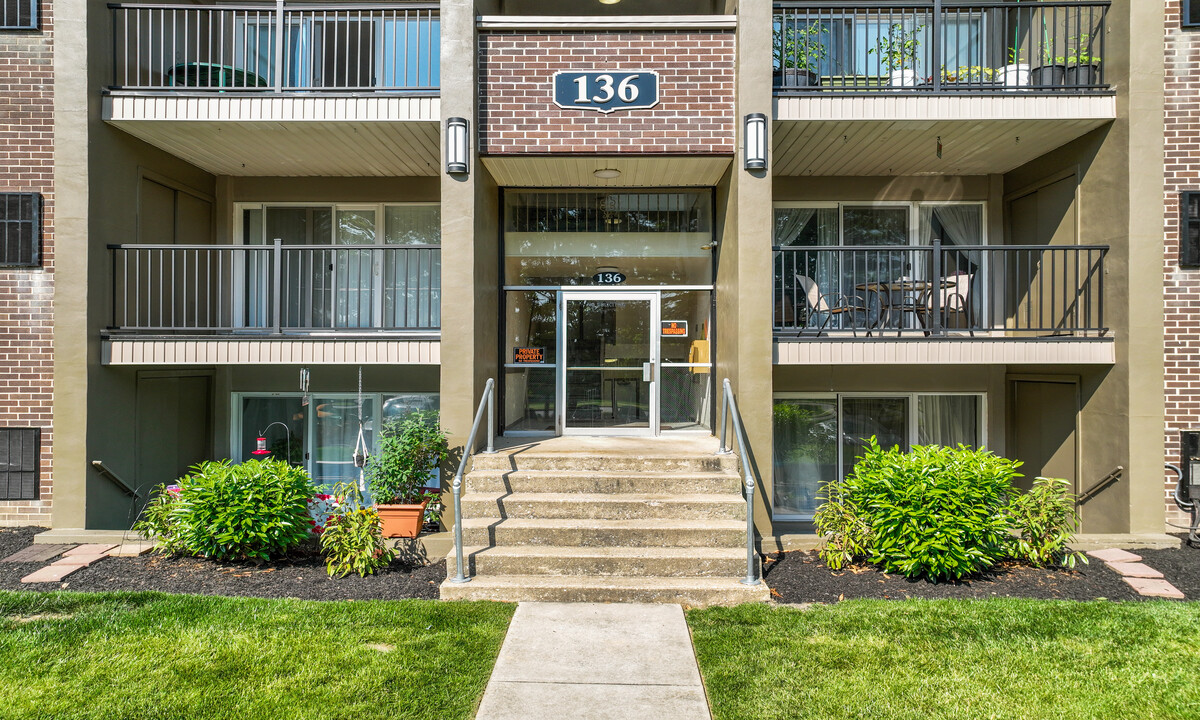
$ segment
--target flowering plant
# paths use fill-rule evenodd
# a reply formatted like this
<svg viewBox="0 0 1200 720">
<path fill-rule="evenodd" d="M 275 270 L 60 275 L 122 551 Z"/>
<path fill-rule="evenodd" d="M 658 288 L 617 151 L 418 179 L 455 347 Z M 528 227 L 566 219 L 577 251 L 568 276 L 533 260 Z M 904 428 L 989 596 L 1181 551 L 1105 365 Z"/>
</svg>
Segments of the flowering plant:
<svg viewBox="0 0 1200 720">
<path fill-rule="evenodd" d="M 323 533 L 329 518 L 337 509 L 339 505 L 338 498 L 331 494 L 320 493 L 312 496 L 308 501 L 309 524 L 312 533 L 319 535 Z"/>
<path fill-rule="evenodd" d="M 326 557 L 327 571 L 330 576 L 344 577 L 352 572 L 365 576 L 376 572 L 389 564 L 395 555 L 393 548 L 387 545 L 382 535 L 382 522 L 374 506 L 366 506 L 356 485 L 352 483 L 341 483 L 335 487 L 334 505 L 323 526 L 320 536 L 321 551 Z"/>
</svg>

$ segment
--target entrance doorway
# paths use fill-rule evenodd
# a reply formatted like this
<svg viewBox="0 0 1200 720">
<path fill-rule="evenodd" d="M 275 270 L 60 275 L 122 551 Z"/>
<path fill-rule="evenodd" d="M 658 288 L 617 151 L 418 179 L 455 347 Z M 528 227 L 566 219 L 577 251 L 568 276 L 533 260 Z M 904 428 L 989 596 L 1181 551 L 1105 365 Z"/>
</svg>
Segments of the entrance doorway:
<svg viewBox="0 0 1200 720">
<path fill-rule="evenodd" d="M 563 292 L 559 337 L 562 343 L 559 356 L 563 358 L 563 371 L 560 375 L 558 407 L 562 408 L 560 424 L 563 434 L 658 434 L 660 423 L 658 408 L 660 354 L 659 343 L 659 299 L 657 293 Z"/>
</svg>

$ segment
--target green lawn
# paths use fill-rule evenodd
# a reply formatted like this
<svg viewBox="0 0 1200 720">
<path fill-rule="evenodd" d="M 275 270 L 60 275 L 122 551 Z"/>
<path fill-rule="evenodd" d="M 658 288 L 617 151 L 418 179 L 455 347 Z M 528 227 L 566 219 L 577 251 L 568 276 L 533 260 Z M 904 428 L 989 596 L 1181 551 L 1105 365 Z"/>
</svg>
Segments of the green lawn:
<svg viewBox="0 0 1200 720">
<path fill-rule="evenodd" d="M 315 602 L 162 595 L 157 593 L 53 594 L 0 592 L 0 663 L 5 679 L 0 718 L 193 719 L 229 719 L 412 718 L 471 718 L 481 698 L 515 606 L 497 603 L 443 603 L 428 601 Z"/>
<path fill-rule="evenodd" d="M 1032 720 L 1200 718 L 1200 603 L 1078 603 L 1011 600 L 967 601 L 913 601 L 854 601 L 802 610 L 755 605 L 689 611 L 688 618 L 715 719 L 803 719 L 1006 718 Z"/>
</svg>

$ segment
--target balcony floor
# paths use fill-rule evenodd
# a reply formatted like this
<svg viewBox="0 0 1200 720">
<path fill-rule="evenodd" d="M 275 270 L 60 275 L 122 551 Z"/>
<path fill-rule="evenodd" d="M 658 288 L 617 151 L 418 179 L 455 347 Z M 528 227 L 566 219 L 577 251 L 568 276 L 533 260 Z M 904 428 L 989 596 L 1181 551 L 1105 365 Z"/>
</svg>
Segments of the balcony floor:
<svg viewBox="0 0 1200 720">
<path fill-rule="evenodd" d="M 440 98 L 414 97 L 383 93 L 365 95 L 216 93 L 163 93 L 111 94 L 104 97 L 103 118 L 114 126 L 214 174 L 240 176 L 437 176 L 440 164 Z"/>
</svg>

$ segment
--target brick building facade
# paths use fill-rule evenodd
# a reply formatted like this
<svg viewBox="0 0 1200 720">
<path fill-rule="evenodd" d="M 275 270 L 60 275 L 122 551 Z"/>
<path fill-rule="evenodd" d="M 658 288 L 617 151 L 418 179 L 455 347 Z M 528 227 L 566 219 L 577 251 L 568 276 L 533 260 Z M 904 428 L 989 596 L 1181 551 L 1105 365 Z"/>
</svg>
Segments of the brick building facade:
<svg viewBox="0 0 1200 720">
<path fill-rule="evenodd" d="M 732 96 L 734 81 L 734 35 L 729 32 L 523 34 L 511 32 L 480 33 L 480 151 L 490 154 L 563 153 L 725 154 L 734 152 L 734 110 Z M 654 69 L 659 75 L 661 103 L 636 116 L 546 106 L 546 80 L 558 71 L 604 70 L 613 67 Z"/>
<path fill-rule="evenodd" d="M 0 428 L 40 428 L 41 449 L 37 499 L 27 500 L 0 499 L 0 526 L 27 525 L 50 526 L 52 495 L 52 451 L 54 250 L 53 69 L 53 16 L 50 0 L 41 1 L 35 30 L 0 30 L 0 157 L 4 164 L 0 176 L 0 193 L 38 193 L 41 197 L 41 267 L 0 267 Z"/>
<path fill-rule="evenodd" d="M 1200 190 L 1200 34 L 1195 29 L 1182 27 L 1182 0 L 1166 0 L 1165 37 L 1165 220 L 1164 233 L 1165 255 L 1164 272 L 1165 294 L 1164 334 L 1165 338 L 1165 442 L 1167 463 L 1180 463 L 1180 431 L 1200 429 L 1200 376 L 1195 372 L 1200 365 L 1200 270 L 1180 267 L 1180 192 Z M 1172 500 L 1175 483 L 1174 473 L 1166 475 L 1165 496 L 1168 522 L 1181 521 L 1184 517 Z"/>
</svg>

